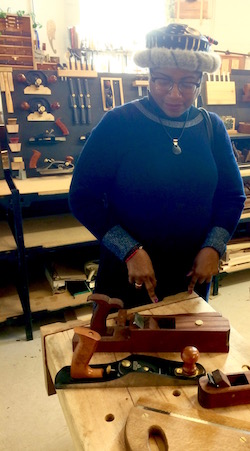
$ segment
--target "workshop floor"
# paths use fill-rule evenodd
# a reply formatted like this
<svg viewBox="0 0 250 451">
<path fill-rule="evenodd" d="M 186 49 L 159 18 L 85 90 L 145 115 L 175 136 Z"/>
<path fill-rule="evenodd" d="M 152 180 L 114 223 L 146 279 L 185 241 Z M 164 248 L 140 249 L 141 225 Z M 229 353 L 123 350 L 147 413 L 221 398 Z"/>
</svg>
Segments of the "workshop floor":
<svg viewBox="0 0 250 451">
<path fill-rule="evenodd" d="M 23 326 L 1 327 L 0 332 L 0 355 L 1 367 L 0 390 L 0 451 L 73 451 L 73 444 L 59 402 L 56 395 L 48 397 L 44 385 L 41 351 L 40 334 L 39 328 L 42 323 L 47 324 L 61 319 L 52 315 L 34 326 L 34 340 L 27 342 L 25 338 Z M 250 341 L 250 329 L 249 325 L 250 313 L 250 270 L 227 275 L 220 281 L 219 295 L 210 297 L 210 305 L 230 320 L 231 326 L 238 330 L 244 337 Z"/>
</svg>

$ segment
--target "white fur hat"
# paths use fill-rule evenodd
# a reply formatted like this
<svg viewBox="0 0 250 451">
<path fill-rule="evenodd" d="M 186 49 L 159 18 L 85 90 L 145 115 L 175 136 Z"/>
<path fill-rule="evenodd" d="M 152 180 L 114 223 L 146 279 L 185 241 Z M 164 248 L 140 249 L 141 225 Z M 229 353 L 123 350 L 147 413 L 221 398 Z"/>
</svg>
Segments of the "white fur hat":
<svg viewBox="0 0 250 451">
<path fill-rule="evenodd" d="M 134 57 L 134 61 L 138 66 L 151 68 L 162 67 L 178 68 L 187 70 L 211 73 L 216 71 L 220 68 L 221 61 L 220 56 L 210 50 L 210 43 L 208 38 L 202 35 L 197 31 L 185 25 L 179 24 L 171 24 L 166 27 L 150 32 L 146 37 L 146 49 L 135 53 Z"/>
</svg>

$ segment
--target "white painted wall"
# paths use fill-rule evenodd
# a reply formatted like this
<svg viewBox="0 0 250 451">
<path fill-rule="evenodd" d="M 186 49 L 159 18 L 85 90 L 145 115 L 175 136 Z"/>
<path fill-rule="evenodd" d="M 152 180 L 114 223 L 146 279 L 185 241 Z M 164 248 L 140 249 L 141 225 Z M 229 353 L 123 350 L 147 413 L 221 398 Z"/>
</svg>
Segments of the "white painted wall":
<svg viewBox="0 0 250 451">
<path fill-rule="evenodd" d="M 65 54 L 69 45 L 67 28 L 70 26 L 79 25 L 79 2 L 92 1 L 90 0 L 1 0 L 0 7 L 5 12 L 9 7 L 14 14 L 17 10 L 24 10 L 28 13 L 32 11 L 34 6 L 37 21 L 44 26 L 39 30 L 40 43 L 46 43 L 47 52 L 52 56 L 59 56 L 62 63 L 66 61 Z M 219 41 L 219 45 L 215 48 L 218 50 L 230 50 L 231 52 L 250 53 L 250 0 L 237 0 L 237 2 L 226 0 L 210 0 L 212 5 L 213 13 L 213 18 L 206 20 L 196 20 L 188 21 L 189 25 L 210 36 Z M 56 25 L 55 39 L 52 46 L 56 49 L 56 55 L 51 48 L 47 36 L 47 22 L 52 19 Z M 247 60 L 246 68 L 250 68 L 250 56 Z M 153 6 L 152 10 L 147 13 L 153 14 Z M 181 22 L 186 23 L 183 19 Z M 119 21 L 121 19 L 119 14 Z"/>
</svg>

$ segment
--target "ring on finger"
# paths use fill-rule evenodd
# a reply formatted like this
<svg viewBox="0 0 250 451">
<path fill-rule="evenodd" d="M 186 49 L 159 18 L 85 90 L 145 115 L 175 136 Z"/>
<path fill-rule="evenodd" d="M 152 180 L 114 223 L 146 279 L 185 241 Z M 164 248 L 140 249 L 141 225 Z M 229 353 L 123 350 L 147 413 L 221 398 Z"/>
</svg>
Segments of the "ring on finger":
<svg viewBox="0 0 250 451">
<path fill-rule="evenodd" d="M 141 283 L 134 282 L 136 283 L 134 283 L 135 287 L 135 288 L 140 289 L 141 288 L 143 284 Z"/>
</svg>

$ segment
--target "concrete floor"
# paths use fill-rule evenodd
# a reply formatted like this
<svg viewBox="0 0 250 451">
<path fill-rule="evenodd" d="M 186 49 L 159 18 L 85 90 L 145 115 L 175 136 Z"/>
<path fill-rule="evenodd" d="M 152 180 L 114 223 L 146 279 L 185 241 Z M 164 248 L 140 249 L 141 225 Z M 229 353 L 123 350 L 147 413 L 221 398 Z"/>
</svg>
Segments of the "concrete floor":
<svg viewBox="0 0 250 451">
<path fill-rule="evenodd" d="M 56 395 L 48 397 L 45 388 L 41 352 L 40 332 L 39 328 L 41 324 L 53 322 L 59 318 L 47 317 L 46 321 L 34 323 L 34 340 L 27 342 L 25 338 L 24 329 L 20 326 L 0 328 L 0 355 L 1 367 L 0 390 L 0 451 L 73 451 L 73 444 L 58 400 Z M 249 325 L 250 313 L 250 270 L 224 276 L 220 283 L 218 296 L 210 296 L 210 305 L 230 320 L 231 326 L 238 330 L 244 337 L 250 341 L 250 329 Z"/>
</svg>

